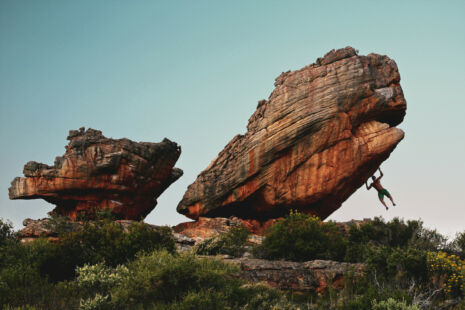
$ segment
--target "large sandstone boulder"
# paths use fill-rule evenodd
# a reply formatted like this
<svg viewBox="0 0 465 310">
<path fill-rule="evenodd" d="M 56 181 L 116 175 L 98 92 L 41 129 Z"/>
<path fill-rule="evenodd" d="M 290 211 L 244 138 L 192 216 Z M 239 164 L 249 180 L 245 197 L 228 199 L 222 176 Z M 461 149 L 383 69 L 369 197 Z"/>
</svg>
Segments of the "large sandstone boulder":
<svg viewBox="0 0 465 310">
<path fill-rule="evenodd" d="M 9 199 L 32 199 L 41 198 L 56 205 L 54 212 L 74 220 L 78 217 L 78 213 L 90 215 L 99 210 L 105 209 L 110 210 L 118 219 L 140 219 L 145 217 L 153 210 L 157 203 L 156 199 L 165 189 L 182 175 L 182 170 L 173 167 L 181 154 L 181 148 L 175 143 L 167 139 L 159 143 L 135 142 L 125 139 L 110 139 L 103 136 L 101 131 L 81 128 L 80 130 L 71 130 L 68 137 L 69 143 L 66 147 L 66 152 L 62 157 L 57 157 L 53 166 L 43 164 L 31 161 L 24 166 L 24 177 L 18 177 L 14 179 L 9 190 Z"/>
<path fill-rule="evenodd" d="M 388 157 L 404 136 L 403 131 L 394 127 L 403 121 L 406 111 L 406 104 L 400 84 L 400 76 L 395 62 L 387 56 L 373 54 L 358 56 L 355 49 L 349 47 L 339 50 L 332 50 L 313 64 L 296 71 L 283 73 L 276 79 L 275 88 L 268 99 L 260 101 L 254 114 L 250 117 L 246 134 L 234 137 L 188 189 L 176 210 L 192 219 L 203 217 L 226 217 L 235 216 L 246 219 L 266 220 L 283 216 L 293 209 L 316 215 L 324 219 L 340 207 L 342 203 L 364 183 Z"/>
</svg>

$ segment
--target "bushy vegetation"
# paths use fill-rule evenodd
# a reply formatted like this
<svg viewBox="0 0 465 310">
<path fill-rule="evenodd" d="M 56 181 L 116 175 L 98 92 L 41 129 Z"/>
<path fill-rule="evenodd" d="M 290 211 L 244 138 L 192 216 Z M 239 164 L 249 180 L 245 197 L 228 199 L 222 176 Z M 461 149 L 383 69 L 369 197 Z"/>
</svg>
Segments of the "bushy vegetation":
<svg viewBox="0 0 465 310">
<path fill-rule="evenodd" d="M 454 298 L 454 305 L 464 305 L 465 266 L 459 256 L 463 254 L 465 234 L 458 234 L 453 242 L 447 243 L 447 239 L 436 231 L 425 228 L 421 221 L 404 221 L 396 218 L 388 222 L 379 217 L 370 221 L 349 223 L 338 227 L 335 223 L 329 222 L 325 223 L 313 216 L 292 212 L 289 216 L 271 228 L 267 233 L 264 243 L 255 249 L 255 255 L 269 259 L 281 259 L 305 261 L 315 259 L 328 259 L 365 264 L 365 276 L 352 279 L 346 277 L 345 289 L 337 294 L 337 299 L 329 292 L 325 298 L 319 298 L 318 307 L 322 309 L 372 309 L 376 305 L 377 309 L 415 309 L 421 305 L 421 309 L 434 309 L 445 300 Z"/>
<path fill-rule="evenodd" d="M 465 272 L 464 247 L 465 233 L 459 234 L 450 242 L 436 231 L 424 228 L 421 221 L 405 221 L 397 219 L 387 222 L 380 218 L 364 222 L 356 222 L 342 225 L 331 222 L 323 223 L 318 218 L 294 212 L 269 229 L 262 245 L 253 248 L 254 254 L 263 258 L 305 261 L 315 259 L 329 259 L 341 261 L 363 263 L 365 267 L 362 275 L 348 269 L 344 277 L 344 290 L 329 287 L 326 292 L 298 295 L 284 293 L 260 284 L 249 284 L 237 277 L 238 269 L 217 259 L 196 256 L 223 254 L 241 256 L 247 246 L 248 230 L 235 226 L 226 233 L 207 240 L 199 245 L 190 253 L 178 254 L 169 227 L 155 229 L 143 223 L 135 223 L 126 227 L 103 216 L 97 221 L 85 222 L 83 229 L 74 230 L 64 218 L 52 217 L 49 222 L 59 234 L 59 240 L 53 243 L 43 238 L 29 243 L 21 243 L 12 228 L 11 223 L 0 220 L 0 308 L 23 310 L 56 309 L 344 309 L 465 309 Z"/>
<path fill-rule="evenodd" d="M 196 246 L 195 251 L 197 254 L 204 255 L 212 255 L 223 254 L 230 255 L 235 257 L 239 257 L 244 253 L 247 239 L 250 233 L 246 228 L 242 227 L 231 227 L 228 232 L 205 240 Z"/>
<path fill-rule="evenodd" d="M 83 229 L 62 235 L 56 245 L 49 245 L 52 249 L 50 254 L 40 266 L 41 273 L 48 275 L 51 280 L 56 281 L 70 279 L 74 278 L 76 267 L 86 264 L 95 264 L 103 261 L 110 266 L 115 266 L 126 262 L 134 258 L 136 253 L 140 251 L 151 251 L 164 248 L 171 252 L 175 251 L 175 243 L 170 230 L 168 227 L 162 227 L 158 229 L 154 229 L 145 223 L 135 223 L 130 225 L 127 232 L 124 231 L 124 227 L 116 222 L 106 221 L 86 222 Z"/>
<path fill-rule="evenodd" d="M 454 298 L 461 298 L 465 297 L 465 261 L 460 259 L 457 255 L 452 254 L 448 254 L 444 252 L 430 252 L 427 256 L 427 261 L 429 269 L 435 276 L 433 280 L 440 286 L 444 287 L 444 293 L 448 296 Z"/>
<path fill-rule="evenodd" d="M 283 259 L 301 261 L 316 259 L 320 259 L 343 260 L 346 250 L 347 242 L 334 222 L 323 223 L 318 218 L 296 212 L 292 212 L 285 219 L 277 223 L 270 228 L 262 245 L 256 248 L 255 253 L 258 256 L 269 259 Z"/>
<path fill-rule="evenodd" d="M 465 259 L 465 230 L 464 232 L 458 233 L 455 239 L 452 244 L 452 246 L 457 255 L 458 255 L 463 259 Z"/>
<path fill-rule="evenodd" d="M 268 309 L 280 303 L 284 306 L 287 302 L 278 291 L 259 285 L 246 285 L 239 279 L 233 276 L 237 272 L 236 268 L 217 259 L 200 259 L 191 253 L 174 255 L 166 251 L 156 251 L 149 254 L 142 254 L 129 264 L 112 269 L 101 264 L 92 266 L 85 266 L 77 270 L 79 274 L 77 281 L 79 285 L 86 288 L 89 293 L 87 299 L 81 300 L 81 309 L 132 309 L 136 308 L 153 309 Z"/>
<path fill-rule="evenodd" d="M 378 301 L 373 301 L 372 308 L 372 310 L 420 310 L 419 306 L 413 305 L 409 305 L 404 301 L 399 301 L 392 298 L 383 301 L 377 302 Z"/>
<path fill-rule="evenodd" d="M 83 230 L 61 234 L 58 243 L 53 243 L 45 239 L 40 239 L 29 243 L 23 244 L 16 238 L 9 223 L 0 222 L 0 229 L 2 236 L 0 247 L 0 304 L 21 305 L 32 304 L 47 308 L 52 304 L 55 309 L 65 308 L 66 302 L 61 296 L 66 295 L 71 302 L 75 294 L 72 281 L 74 280 L 76 267 L 103 262 L 112 267 L 132 260 L 139 251 L 149 252 L 160 249 L 164 249 L 170 252 L 175 252 L 175 243 L 169 228 L 165 227 L 156 230 L 143 223 L 136 223 L 129 226 L 127 233 L 120 224 L 108 221 L 85 223 Z"/>
</svg>

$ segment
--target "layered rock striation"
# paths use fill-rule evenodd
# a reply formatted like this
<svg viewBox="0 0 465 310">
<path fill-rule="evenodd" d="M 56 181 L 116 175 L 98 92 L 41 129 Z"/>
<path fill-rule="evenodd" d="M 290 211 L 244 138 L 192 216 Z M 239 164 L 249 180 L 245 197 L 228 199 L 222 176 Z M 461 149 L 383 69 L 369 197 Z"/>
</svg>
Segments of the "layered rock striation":
<svg viewBox="0 0 465 310">
<path fill-rule="evenodd" d="M 342 203 L 364 183 L 388 157 L 404 136 L 403 131 L 394 127 L 403 121 L 406 111 L 406 104 L 400 84 L 400 77 L 396 63 L 390 57 L 374 54 L 360 57 L 352 47 L 336 50 L 332 50 L 313 64 L 296 71 L 282 73 L 275 81 L 276 87 L 267 100 L 261 100 L 249 121 L 246 134 L 234 137 L 188 189 L 176 210 L 194 220 L 200 217 L 237 217 L 262 221 L 283 216 L 293 209 L 316 215 L 324 219 L 340 207 Z"/>
<path fill-rule="evenodd" d="M 81 128 L 77 130 L 71 130 L 67 138 L 69 142 L 64 155 L 56 158 L 54 165 L 50 166 L 32 161 L 27 163 L 24 167 L 24 177 L 18 177 L 14 179 L 9 190 L 9 199 L 34 199 L 41 198 L 57 206 L 53 211 L 57 214 L 66 216 L 75 220 L 80 212 L 85 216 L 103 209 L 109 210 L 119 219 L 142 219 L 153 210 L 157 203 L 156 198 L 168 187 L 182 175 L 182 170 L 173 167 L 181 154 L 181 148 L 176 143 L 166 139 L 159 143 L 135 142 L 128 139 L 112 139 L 104 137 L 99 130 Z"/>
<path fill-rule="evenodd" d="M 260 259 L 248 258 L 237 258 L 233 259 L 225 259 L 225 261 L 236 265 L 240 268 L 239 276 L 248 282 L 257 283 L 263 282 L 270 286 L 283 290 L 291 290 L 301 292 L 326 292 L 328 288 L 339 289 L 344 288 L 344 278 L 349 272 L 353 275 L 359 276 L 364 272 L 365 265 L 356 263 L 348 263 L 325 260 L 316 260 L 304 262 L 278 261 L 272 261 Z"/>
</svg>

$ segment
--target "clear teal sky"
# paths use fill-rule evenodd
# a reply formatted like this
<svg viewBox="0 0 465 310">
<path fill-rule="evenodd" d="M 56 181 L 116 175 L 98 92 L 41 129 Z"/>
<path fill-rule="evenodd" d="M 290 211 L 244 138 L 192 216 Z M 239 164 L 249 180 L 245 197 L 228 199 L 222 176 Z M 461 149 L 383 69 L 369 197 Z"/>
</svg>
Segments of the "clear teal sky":
<svg viewBox="0 0 465 310">
<path fill-rule="evenodd" d="M 351 45 L 363 54 L 373 52 L 390 56 L 398 63 L 408 107 L 407 116 L 401 126 L 407 136 L 384 165 L 384 184 L 396 198 L 398 206 L 387 213 L 378 202 L 376 192 L 360 189 L 330 218 L 336 220 L 359 219 L 379 215 L 409 219 L 423 219 L 428 226 L 449 234 L 465 230 L 465 201 L 464 197 L 465 147 L 465 1 L 141 1 L 72 1 L 0 0 L 0 217 L 11 220 L 20 229 L 23 218 L 43 218 L 54 206 L 42 201 L 9 201 L 7 189 L 13 178 L 22 174 L 23 165 L 30 160 L 52 164 L 55 156 L 63 154 L 68 130 L 84 126 L 102 130 L 105 136 L 117 138 L 126 137 L 138 141 L 159 141 L 166 137 L 182 145 L 182 155 L 177 165 L 186 173 L 160 197 L 158 207 L 145 219 L 151 223 L 172 225 L 186 219 L 174 211 L 186 188 L 236 133 L 245 133 L 247 121 L 260 99 L 267 98 L 273 88 L 274 79 L 283 71 L 298 69 L 311 63 L 331 49 Z"/>
</svg>

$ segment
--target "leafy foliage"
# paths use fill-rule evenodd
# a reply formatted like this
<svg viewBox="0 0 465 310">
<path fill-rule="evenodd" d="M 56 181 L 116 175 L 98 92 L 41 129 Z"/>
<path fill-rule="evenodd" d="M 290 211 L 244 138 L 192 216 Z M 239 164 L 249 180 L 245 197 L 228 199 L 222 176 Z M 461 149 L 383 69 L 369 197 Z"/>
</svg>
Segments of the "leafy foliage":
<svg viewBox="0 0 465 310">
<path fill-rule="evenodd" d="M 458 233 L 455 239 L 452 243 L 452 246 L 456 253 L 463 259 L 465 259 L 465 230 L 464 232 Z"/>
<path fill-rule="evenodd" d="M 154 229 L 145 223 L 135 223 L 130 225 L 125 233 L 123 226 L 117 223 L 108 221 L 96 222 L 86 223 L 83 229 L 63 235 L 59 240 L 52 255 L 40 266 L 42 273 L 46 274 L 54 281 L 58 281 L 68 279 L 72 279 L 75 275 L 75 267 L 87 264 L 95 264 L 103 261 L 112 266 L 124 263 L 133 258 L 140 251 L 152 251 L 158 249 L 166 249 L 172 253 L 175 249 L 175 243 L 170 230 L 168 227 L 162 227 L 158 229 Z"/>
<path fill-rule="evenodd" d="M 204 240 L 201 244 L 197 245 L 195 250 L 197 254 L 206 255 L 210 255 L 225 254 L 237 257 L 241 256 L 244 252 L 247 239 L 249 235 L 249 231 L 243 227 L 231 227 L 229 231 L 219 236 L 214 237 Z"/>
<path fill-rule="evenodd" d="M 255 252 L 257 256 L 270 259 L 282 259 L 302 261 L 316 259 L 320 259 L 343 260 L 345 253 L 347 244 L 347 240 L 342 236 L 336 224 L 332 222 L 324 223 L 317 217 L 312 216 L 296 212 L 291 212 L 287 217 L 270 228 L 262 245 L 257 248 Z"/>
<path fill-rule="evenodd" d="M 459 297 L 462 298 L 465 296 L 465 260 L 462 260 L 457 256 L 453 254 L 449 255 L 444 252 L 430 252 L 427 256 L 427 261 L 429 269 L 435 276 L 436 284 L 442 286 L 446 295 L 455 298 Z"/>
<path fill-rule="evenodd" d="M 413 305 L 409 305 L 404 301 L 399 301 L 392 298 L 382 301 L 376 302 L 378 301 L 373 301 L 372 308 L 372 310 L 420 310 L 419 306 Z"/>
<path fill-rule="evenodd" d="M 94 292 L 86 299 L 81 300 L 81 309 L 102 309 L 106 308 L 117 309 L 148 308 L 161 309 L 270 309 L 277 304 L 286 304 L 285 298 L 277 291 L 264 286 L 250 285 L 244 285 L 241 280 L 233 276 L 237 269 L 216 259 L 200 259 L 192 254 L 173 255 L 164 250 L 140 255 L 126 267 L 120 266 L 113 270 L 103 265 L 88 266 L 78 269 L 79 276 L 77 279 L 80 286 L 84 286 Z"/>
<path fill-rule="evenodd" d="M 171 252 L 175 251 L 175 243 L 169 228 L 163 228 L 155 230 L 143 223 L 137 223 L 129 226 L 126 233 L 120 224 L 108 222 L 99 222 L 97 223 L 89 223 L 80 231 L 68 233 L 64 233 L 56 244 L 43 239 L 24 244 L 18 241 L 8 229 L 0 252 L 0 305 L 10 304 L 11 306 L 32 304 L 55 309 L 65 308 L 79 300 L 76 295 L 78 290 L 74 287 L 75 283 L 66 281 L 57 283 L 57 281 L 70 280 L 74 279 L 76 267 L 88 264 L 95 264 L 103 261 L 112 266 L 132 260 L 139 251 L 151 251 L 157 249 L 165 249 Z M 67 299 L 63 299 L 63 295 L 67 296 Z"/>
<path fill-rule="evenodd" d="M 410 309 L 465 308 L 464 265 L 462 243 L 465 237 L 460 233 L 451 245 L 446 245 L 446 239 L 434 230 L 425 229 L 421 221 L 405 221 L 397 219 L 387 222 L 380 218 L 347 226 L 321 222 L 318 218 L 294 212 L 269 230 L 263 243 L 254 252 L 264 257 L 275 259 L 308 260 L 319 258 L 365 263 L 364 275 L 346 270 L 343 290 L 328 288 L 327 292 L 314 293 L 307 296 L 287 295 L 261 284 L 247 284 L 237 277 L 237 268 L 215 259 L 198 258 L 194 253 L 177 254 L 170 228 L 155 229 L 143 223 L 124 226 L 106 219 L 86 222 L 81 230 L 70 232 L 69 223 L 58 217 L 50 219 L 54 229 L 60 229 L 59 241 L 55 243 L 42 239 L 26 244 L 19 242 L 9 222 L 0 221 L 0 308 L 6 309 L 188 309 Z M 197 246 L 197 253 L 210 255 L 217 254 L 242 255 L 249 234 L 245 229 L 233 228 L 228 232 Z"/>
<path fill-rule="evenodd" d="M 7 242 L 13 239 L 14 239 L 15 235 L 13 231 L 12 223 L 8 221 L 4 222 L 0 217 L 0 247 L 4 246 Z"/>
</svg>

